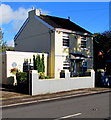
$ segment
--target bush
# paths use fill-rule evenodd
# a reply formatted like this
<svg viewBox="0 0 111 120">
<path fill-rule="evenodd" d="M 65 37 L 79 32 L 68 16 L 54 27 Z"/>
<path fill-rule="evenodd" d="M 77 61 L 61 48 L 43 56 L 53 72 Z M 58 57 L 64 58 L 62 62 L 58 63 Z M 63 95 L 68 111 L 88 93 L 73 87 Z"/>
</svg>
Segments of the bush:
<svg viewBox="0 0 111 120">
<path fill-rule="evenodd" d="M 49 76 L 45 76 L 45 73 L 41 72 L 39 74 L 39 79 L 49 79 Z"/>
<path fill-rule="evenodd" d="M 45 74 L 41 72 L 39 74 L 39 79 L 45 79 Z"/>
<path fill-rule="evenodd" d="M 49 79 L 49 76 L 45 76 L 45 79 Z"/>
<path fill-rule="evenodd" d="M 26 83 L 27 81 L 27 73 L 25 72 L 19 72 L 16 74 L 17 82 L 18 83 Z"/>
</svg>

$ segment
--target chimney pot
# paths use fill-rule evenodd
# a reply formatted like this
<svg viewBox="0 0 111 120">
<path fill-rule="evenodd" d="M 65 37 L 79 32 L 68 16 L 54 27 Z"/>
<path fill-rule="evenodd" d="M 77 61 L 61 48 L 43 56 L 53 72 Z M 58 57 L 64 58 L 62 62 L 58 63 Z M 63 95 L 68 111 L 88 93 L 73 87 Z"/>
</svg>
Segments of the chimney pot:
<svg viewBox="0 0 111 120">
<path fill-rule="evenodd" d="M 39 9 L 35 9 L 30 11 L 29 12 L 29 17 L 33 17 L 35 15 L 40 16 L 41 12 L 41 10 Z"/>
<path fill-rule="evenodd" d="M 41 12 L 41 10 L 39 9 L 35 9 L 35 14 L 38 16 L 40 16 Z"/>
</svg>

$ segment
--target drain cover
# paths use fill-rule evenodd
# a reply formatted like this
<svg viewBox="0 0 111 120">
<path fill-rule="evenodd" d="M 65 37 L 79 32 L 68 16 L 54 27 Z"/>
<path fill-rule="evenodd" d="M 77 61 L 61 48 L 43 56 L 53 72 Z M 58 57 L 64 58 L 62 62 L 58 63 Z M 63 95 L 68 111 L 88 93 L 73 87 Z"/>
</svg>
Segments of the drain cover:
<svg viewBox="0 0 111 120">
<path fill-rule="evenodd" d="M 92 108 L 91 111 L 97 111 L 99 109 L 95 108 Z"/>
</svg>

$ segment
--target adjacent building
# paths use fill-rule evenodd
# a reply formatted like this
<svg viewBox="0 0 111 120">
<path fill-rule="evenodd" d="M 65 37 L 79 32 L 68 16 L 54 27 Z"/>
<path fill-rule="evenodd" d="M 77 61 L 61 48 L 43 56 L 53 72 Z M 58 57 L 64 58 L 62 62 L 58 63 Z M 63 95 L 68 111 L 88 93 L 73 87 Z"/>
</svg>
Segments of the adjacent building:
<svg viewBox="0 0 111 120">
<path fill-rule="evenodd" d="M 61 70 L 71 71 L 70 72 L 71 74 L 81 72 L 87 71 L 87 69 L 93 69 L 93 37 L 91 33 L 78 25 L 74 23 L 68 18 L 68 19 L 57 17 L 47 15 L 43 15 L 39 9 L 34 9 L 36 10 L 33 10 L 28 13 L 28 17 L 25 22 L 22 26 L 19 31 L 16 35 L 14 39 L 15 43 L 15 50 L 18 51 L 38 52 L 39 53 L 43 52 L 48 53 L 48 75 L 52 77 L 59 78 Z"/>
</svg>

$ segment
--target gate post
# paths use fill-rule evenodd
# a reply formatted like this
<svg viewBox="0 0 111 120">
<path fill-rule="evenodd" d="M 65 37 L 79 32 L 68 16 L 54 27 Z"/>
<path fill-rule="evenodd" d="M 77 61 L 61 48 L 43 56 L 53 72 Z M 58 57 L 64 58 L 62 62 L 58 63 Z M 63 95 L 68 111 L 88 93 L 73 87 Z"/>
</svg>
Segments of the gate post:
<svg viewBox="0 0 111 120">
<path fill-rule="evenodd" d="M 92 68 L 91 73 L 91 79 L 93 82 L 93 87 L 95 87 L 95 72 Z"/>
<path fill-rule="evenodd" d="M 39 78 L 37 70 L 30 70 L 29 75 L 29 93 L 30 95 L 34 95 L 37 85 L 37 81 Z"/>
</svg>

